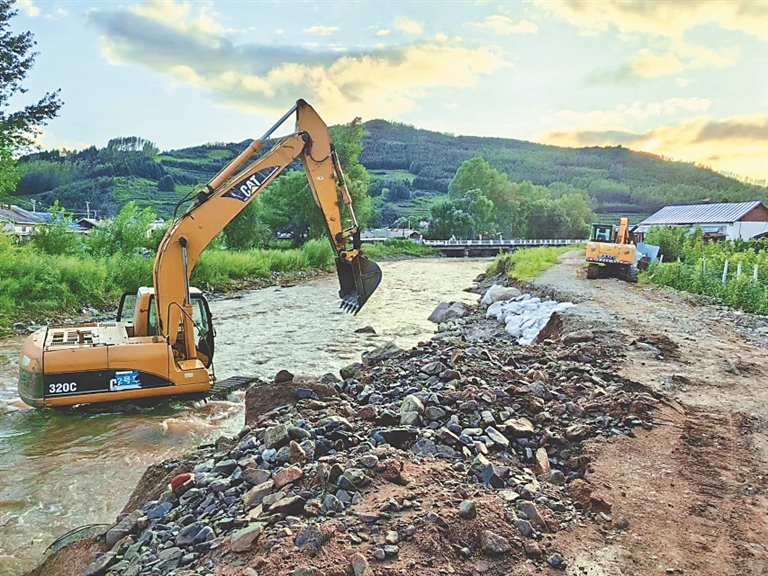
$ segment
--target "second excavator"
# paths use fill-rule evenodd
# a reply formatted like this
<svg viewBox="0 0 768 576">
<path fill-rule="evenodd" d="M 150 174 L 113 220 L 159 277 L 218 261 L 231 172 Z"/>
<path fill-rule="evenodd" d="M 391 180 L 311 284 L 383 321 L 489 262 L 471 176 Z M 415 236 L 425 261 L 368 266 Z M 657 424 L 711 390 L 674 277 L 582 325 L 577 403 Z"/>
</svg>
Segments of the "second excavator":
<svg viewBox="0 0 768 576">
<path fill-rule="evenodd" d="M 20 351 L 19 395 L 31 406 L 64 406 L 145 398 L 207 393 L 213 384 L 214 331 L 208 304 L 201 292 L 190 285 L 190 276 L 202 252 L 211 241 L 235 216 L 296 159 L 301 159 L 315 202 L 323 214 L 334 253 L 340 288 L 341 307 L 348 312 L 357 313 L 382 281 L 380 268 L 361 252 L 360 231 L 340 163 L 325 123 L 309 104 L 300 99 L 280 120 L 214 177 L 198 195 L 193 206 L 171 226 L 160 243 L 153 267 L 153 287 L 140 288 L 137 293 L 123 295 L 115 322 L 95 323 L 39 329 L 27 338 Z M 272 149 L 248 164 L 270 136 L 295 112 L 296 128 L 294 133 L 277 141 Z M 346 208 L 350 225 L 343 226 L 340 199 Z"/>
</svg>

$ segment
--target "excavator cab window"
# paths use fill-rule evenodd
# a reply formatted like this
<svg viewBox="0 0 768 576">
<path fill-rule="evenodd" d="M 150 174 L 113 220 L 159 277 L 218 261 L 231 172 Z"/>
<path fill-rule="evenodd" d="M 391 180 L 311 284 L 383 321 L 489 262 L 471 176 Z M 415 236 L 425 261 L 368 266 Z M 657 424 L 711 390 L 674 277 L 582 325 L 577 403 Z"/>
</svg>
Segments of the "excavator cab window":
<svg viewBox="0 0 768 576">
<path fill-rule="evenodd" d="M 213 358 L 214 346 L 214 331 L 213 331 L 210 311 L 206 299 L 201 295 L 192 295 L 194 330 L 195 339 L 197 343 L 196 347 L 197 351 L 205 365 L 209 367 Z"/>
<path fill-rule="evenodd" d="M 119 321 L 132 324 L 134 323 L 134 311 L 137 299 L 137 294 L 134 292 L 126 292 L 121 297 L 117 312 L 116 321 L 121 322 Z M 130 318 L 124 315 L 129 312 L 131 313 Z"/>
<path fill-rule="evenodd" d="M 155 300 L 154 295 L 150 297 L 149 305 L 147 323 L 147 336 L 153 336 L 157 335 L 157 326 L 156 311 Z"/>
<path fill-rule="evenodd" d="M 613 242 L 613 225 L 602 225 L 596 224 L 592 226 L 590 238 L 591 241 L 600 242 Z"/>
</svg>

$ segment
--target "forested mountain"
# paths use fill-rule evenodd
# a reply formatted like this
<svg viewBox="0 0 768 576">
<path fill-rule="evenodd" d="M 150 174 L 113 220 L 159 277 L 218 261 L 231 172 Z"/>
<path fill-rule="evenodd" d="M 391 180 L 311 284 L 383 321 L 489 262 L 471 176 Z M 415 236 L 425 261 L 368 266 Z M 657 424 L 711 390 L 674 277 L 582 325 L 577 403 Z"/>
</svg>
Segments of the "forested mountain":
<svg viewBox="0 0 768 576">
<path fill-rule="evenodd" d="M 381 120 L 366 122 L 361 163 L 372 172 L 370 194 L 376 198 L 373 225 L 392 225 L 399 217 L 426 218 L 435 199 L 447 194 L 449 182 L 463 161 L 479 156 L 485 158 L 491 167 L 508 175 L 511 182 L 530 182 L 539 187 L 559 182 L 590 195 L 595 211 L 600 214 L 646 215 L 668 202 L 737 201 L 765 197 L 766 189 L 743 183 L 689 163 L 673 162 L 650 154 L 635 152 L 622 147 L 572 149 L 510 139 L 448 135 Z M 171 215 L 178 201 L 212 176 L 246 146 L 247 142 L 210 144 L 160 153 L 153 143 L 136 137 L 113 138 L 103 150 L 93 147 L 77 152 L 55 150 L 28 155 L 21 160 L 23 175 L 16 191 L 18 203 L 29 206 L 34 198 L 39 208 L 51 205 L 57 197 L 65 208 L 84 214 L 87 202 L 101 216 L 112 216 L 130 199 L 142 206 L 152 206 L 163 218 Z"/>
<path fill-rule="evenodd" d="M 482 157 L 494 168 L 508 175 L 512 182 L 528 182 L 545 187 L 559 181 L 587 193 L 595 202 L 595 212 L 602 214 L 649 214 L 669 203 L 712 201 L 741 201 L 765 197 L 766 190 L 688 163 L 670 161 L 655 155 L 633 151 L 623 147 L 564 148 L 511 139 L 448 135 L 381 120 L 367 122 L 361 161 L 374 175 L 372 194 L 382 189 L 399 190 L 391 201 L 400 201 L 408 196 L 402 190 L 403 180 L 410 181 L 410 192 L 427 191 L 431 194 L 447 194 L 449 182 L 463 161 L 475 157 Z"/>
</svg>

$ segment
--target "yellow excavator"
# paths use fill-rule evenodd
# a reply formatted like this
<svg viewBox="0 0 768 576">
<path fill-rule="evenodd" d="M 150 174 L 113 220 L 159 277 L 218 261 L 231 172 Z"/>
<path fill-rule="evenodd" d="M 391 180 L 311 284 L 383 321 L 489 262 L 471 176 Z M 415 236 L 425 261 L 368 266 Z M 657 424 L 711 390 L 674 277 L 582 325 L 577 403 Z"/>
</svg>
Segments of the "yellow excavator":
<svg viewBox="0 0 768 576">
<path fill-rule="evenodd" d="M 619 226 L 611 224 L 592 224 L 590 235 L 586 250 L 587 272 L 587 279 L 607 278 L 614 277 L 631 282 L 637 282 L 639 270 L 637 264 L 637 251 L 629 230 L 628 218 L 622 217 Z"/>
<path fill-rule="evenodd" d="M 32 406 L 65 406 L 171 396 L 208 393 L 216 380 L 213 370 L 214 332 L 208 303 L 201 292 L 190 285 L 190 276 L 202 252 L 212 239 L 266 187 L 297 158 L 301 159 L 316 203 L 324 216 L 332 246 L 336 254 L 336 266 L 340 284 L 341 308 L 356 314 L 380 284 L 381 269 L 361 252 L 360 231 L 338 157 L 333 146 L 327 126 L 310 105 L 300 99 L 280 120 L 214 177 L 198 195 L 192 207 L 172 225 L 159 245 L 153 269 L 153 287 L 141 287 L 136 294 L 124 294 L 118 308 L 116 321 L 39 329 L 27 338 L 20 349 L 18 390 L 23 401 Z M 278 141 L 271 150 L 248 164 L 270 136 L 296 112 L 296 132 Z M 344 229 L 339 197 L 346 207 L 351 226 Z"/>
</svg>

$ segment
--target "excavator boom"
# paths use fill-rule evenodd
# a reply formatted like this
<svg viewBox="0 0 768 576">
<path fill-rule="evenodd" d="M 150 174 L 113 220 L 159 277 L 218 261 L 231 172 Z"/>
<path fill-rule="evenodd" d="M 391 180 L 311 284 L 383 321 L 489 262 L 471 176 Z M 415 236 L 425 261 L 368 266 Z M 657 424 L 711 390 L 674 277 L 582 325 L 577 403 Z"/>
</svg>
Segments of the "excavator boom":
<svg viewBox="0 0 768 576">
<path fill-rule="evenodd" d="M 194 206 L 171 227 L 160 244 L 153 272 L 160 332 L 172 342 L 176 339 L 180 322 L 191 314 L 189 292 L 189 278 L 202 252 L 214 237 L 267 186 L 297 158 L 302 161 L 313 196 L 325 219 L 331 243 L 335 251 L 342 306 L 346 311 L 357 313 L 381 281 L 381 272 L 378 266 L 363 256 L 360 246 L 360 233 L 338 159 L 332 144 L 327 126 L 311 106 L 300 99 L 286 115 L 213 178 L 198 198 Z M 249 159 L 260 150 L 264 142 L 294 111 L 296 115 L 296 132 L 278 141 L 271 150 L 245 167 Z M 345 229 L 342 220 L 337 179 L 343 201 L 350 215 L 352 225 Z M 184 348 L 194 350 L 192 335 L 185 334 L 190 340 Z"/>
</svg>

